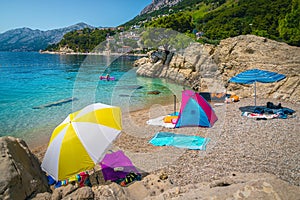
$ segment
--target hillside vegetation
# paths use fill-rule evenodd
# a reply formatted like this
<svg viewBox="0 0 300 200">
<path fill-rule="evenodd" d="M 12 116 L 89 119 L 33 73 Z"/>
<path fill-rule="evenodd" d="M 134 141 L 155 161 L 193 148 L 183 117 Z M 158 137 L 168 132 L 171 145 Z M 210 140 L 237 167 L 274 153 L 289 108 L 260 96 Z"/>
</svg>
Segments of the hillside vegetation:
<svg viewBox="0 0 300 200">
<path fill-rule="evenodd" d="M 57 51 L 62 47 L 66 47 L 76 52 L 89 52 L 93 50 L 97 45 L 104 41 L 105 41 L 107 35 L 112 35 L 116 33 L 114 31 L 85 28 L 85 29 L 80 30 L 72 31 L 64 35 L 62 40 L 57 44 L 54 44 L 49 46 L 44 50 L 53 51 Z"/>
<path fill-rule="evenodd" d="M 253 1 L 245 0 L 182 0 L 181 2 L 172 7 L 166 7 L 152 12 L 137 16 L 133 19 L 122 25 L 126 31 L 134 27 L 146 27 L 169 28 L 187 35 L 202 43 L 209 43 L 216 44 L 223 39 L 240 35 L 251 34 L 268 38 L 278 41 L 284 42 L 291 45 L 300 46 L 300 0 L 257 0 Z M 109 33 L 111 35 L 117 31 L 100 30 L 87 28 L 82 31 L 74 31 L 65 35 L 63 39 L 60 43 L 48 47 L 47 50 L 56 50 L 61 47 L 66 46 L 77 52 L 89 52 L 98 44 L 105 40 L 105 36 Z"/>
<path fill-rule="evenodd" d="M 291 45 L 300 46 L 300 0 L 257 0 L 253 1 L 243 0 L 236 1 L 232 0 L 226 1 L 193 1 L 196 3 L 192 6 L 186 6 L 185 9 L 173 10 L 171 14 L 166 15 L 162 10 L 160 16 L 144 23 L 144 26 L 149 27 L 155 27 L 170 28 L 177 31 L 185 33 L 202 32 L 202 36 L 199 40 L 204 41 L 215 40 L 219 40 L 240 35 L 251 34 L 285 42 Z M 181 3 L 186 5 L 188 1 L 184 1 Z"/>
</svg>

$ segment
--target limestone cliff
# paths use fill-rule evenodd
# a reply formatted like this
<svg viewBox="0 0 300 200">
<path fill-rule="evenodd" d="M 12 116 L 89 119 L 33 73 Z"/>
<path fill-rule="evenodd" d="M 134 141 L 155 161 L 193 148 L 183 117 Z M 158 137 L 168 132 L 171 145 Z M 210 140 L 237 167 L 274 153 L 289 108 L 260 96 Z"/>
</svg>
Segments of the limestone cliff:
<svg viewBox="0 0 300 200">
<path fill-rule="evenodd" d="M 136 62 L 135 65 L 138 66 L 137 74 L 143 76 L 166 78 L 185 85 L 189 86 L 198 91 L 220 92 L 225 90 L 233 92 L 242 97 L 248 97 L 253 95 L 253 85 L 247 85 L 228 83 L 228 80 L 233 76 L 245 70 L 255 68 L 277 72 L 286 75 L 285 79 L 279 82 L 266 84 L 262 83 L 257 83 L 257 95 L 261 98 L 272 98 L 288 100 L 296 102 L 300 102 L 300 93 L 299 89 L 300 81 L 299 77 L 300 71 L 300 48 L 287 45 L 287 44 L 252 35 L 243 35 L 222 40 L 218 46 L 206 45 L 202 45 L 198 43 L 191 44 L 182 54 L 172 53 L 172 52 L 167 55 L 161 55 L 156 52 L 151 52 L 148 58 L 144 58 Z"/>
</svg>

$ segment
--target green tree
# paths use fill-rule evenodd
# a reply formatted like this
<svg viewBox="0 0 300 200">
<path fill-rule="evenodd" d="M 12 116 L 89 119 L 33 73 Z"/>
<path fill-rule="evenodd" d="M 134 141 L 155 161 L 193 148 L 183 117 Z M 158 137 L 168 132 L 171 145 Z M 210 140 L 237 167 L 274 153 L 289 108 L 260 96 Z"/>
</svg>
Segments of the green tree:
<svg viewBox="0 0 300 200">
<path fill-rule="evenodd" d="M 47 47 L 47 50 L 57 51 L 60 47 L 67 47 L 71 49 L 76 52 L 81 52 L 83 53 L 90 52 L 95 49 L 98 45 L 106 40 L 106 37 L 109 33 L 109 35 L 113 35 L 117 32 L 114 31 L 106 30 L 93 29 L 85 28 L 85 29 L 73 31 L 65 34 L 62 39 L 58 44 L 52 45 Z"/>
<path fill-rule="evenodd" d="M 153 49 L 157 49 L 162 48 L 166 52 L 172 51 L 173 50 L 178 51 L 187 47 L 193 40 L 185 35 L 176 31 L 170 29 L 160 28 L 146 28 L 141 37 L 141 43 L 143 46 L 143 48 Z"/>
<path fill-rule="evenodd" d="M 292 5 L 292 9 L 290 13 L 286 14 L 286 15 L 283 19 L 279 20 L 279 33 L 281 38 L 282 38 L 290 44 L 300 46 L 300 5 L 299 0 L 293 0 Z"/>
<path fill-rule="evenodd" d="M 194 28 L 195 27 L 192 20 L 192 16 L 189 13 L 185 12 L 179 12 L 181 13 L 172 14 L 168 16 L 161 17 L 155 20 L 150 22 L 145 25 L 147 27 L 165 28 L 170 29 L 183 33 L 187 32 L 191 32 Z"/>
</svg>

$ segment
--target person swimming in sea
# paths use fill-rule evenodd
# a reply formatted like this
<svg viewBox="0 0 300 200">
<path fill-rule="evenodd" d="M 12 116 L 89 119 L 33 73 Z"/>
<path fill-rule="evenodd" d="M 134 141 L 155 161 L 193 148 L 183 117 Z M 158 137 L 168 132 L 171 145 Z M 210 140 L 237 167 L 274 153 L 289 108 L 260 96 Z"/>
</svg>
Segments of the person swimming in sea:
<svg viewBox="0 0 300 200">
<path fill-rule="evenodd" d="M 108 73 L 106 76 L 106 80 L 109 81 L 110 79 L 110 75 Z"/>
</svg>

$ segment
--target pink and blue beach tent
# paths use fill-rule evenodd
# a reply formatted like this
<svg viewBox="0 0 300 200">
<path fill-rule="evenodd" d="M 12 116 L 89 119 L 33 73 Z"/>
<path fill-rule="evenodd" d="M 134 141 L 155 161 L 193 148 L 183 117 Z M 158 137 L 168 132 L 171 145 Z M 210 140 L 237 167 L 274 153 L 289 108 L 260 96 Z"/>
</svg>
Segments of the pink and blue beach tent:
<svg viewBox="0 0 300 200">
<path fill-rule="evenodd" d="M 195 92 L 191 90 L 186 90 L 182 92 L 182 99 L 180 111 L 178 117 L 178 119 L 175 126 L 177 128 L 187 126 L 195 126 L 208 127 L 212 127 L 214 124 L 218 119 L 214 111 L 210 105 L 200 94 Z"/>
</svg>

